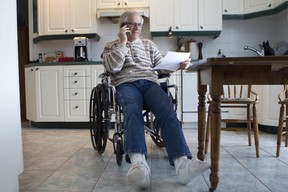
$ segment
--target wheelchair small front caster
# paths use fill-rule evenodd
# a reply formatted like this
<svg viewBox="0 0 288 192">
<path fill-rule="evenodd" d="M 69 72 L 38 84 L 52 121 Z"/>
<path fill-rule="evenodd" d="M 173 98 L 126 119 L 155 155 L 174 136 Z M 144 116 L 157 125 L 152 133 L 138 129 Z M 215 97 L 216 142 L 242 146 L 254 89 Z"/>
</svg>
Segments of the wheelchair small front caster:
<svg viewBox="0 0 288 192">
<path fill-rule="evenodd" d="M 116 161 L 118 166 L 120 166 L 122 164 L 123 156 L 123 143 L 122 139 L 119 139 L 116 144 Z"/>
<path fill-rule="evenodd" d="M 122 163 L 124 151 L 123 148 L 123 141 L 122 137 L 120 133 L 115 133 L 113 137 L 114 152 L 116 155 L 116 161 L 118 166 L 120 166 Z"/>
</svg>

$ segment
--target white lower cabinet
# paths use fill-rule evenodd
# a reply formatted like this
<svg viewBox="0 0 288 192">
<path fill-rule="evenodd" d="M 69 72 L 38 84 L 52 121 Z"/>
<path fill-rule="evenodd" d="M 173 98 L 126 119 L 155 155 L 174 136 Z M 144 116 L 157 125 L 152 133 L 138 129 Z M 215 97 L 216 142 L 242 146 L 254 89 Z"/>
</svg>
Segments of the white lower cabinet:
<svg viewBox="0 0 288 192">
<path fill-rule="evenodd" d="M 187 72 L 183 71 L 182 76 L 182 106 L 183 120 L 184 124 L 194 122 L 194 123 L 198 121 L 198 101 L 197 82 L 197 73 L 195 72 Z"/>
<path fill-rule="evenodd" d="M 26 93 L 27 115 L 27 119 L 34 121 L 41 122 L 60 121 L 64 121 L 63 93 L 63 73 L 62 66 L 52 66 L 54 67 L 46 66 L 40 66 L 38 67 L 31 67 L 25 69 L 25 81 Z"/>
<path fill-rule="evenodd" d="M 89 105 L 91 89 L 91 72 L 90 65 L 86 65 L 80 66 L 64 66 L 64 95 L 65 117 L 65 121 L 75 121 L 79 122 L 84 121 L 89 121 Z"/>
<path fill-rule="evenodd" d="M 61 65 L 57 66 L 38 66 L 25 68 L 26 107 L 27 119 L 36 122 L 89 122 L 89 112 L 90 96 L 92 88 L 98 83 L 100 82 L 98 77 L 104 70 L 103 65 Z"/>
<path fill-rule="evenodd" d="M 278 126 L 279 114 L 280 109 L 280 105 L 278 103 L 278 94 L 283 90 L 283 86 L 279 85 L 266 85 L 260 87 L 260 99 L 259 97 L 260 103 L 259 102 L 260 107 L 259 120 L 259 124 L 270 126 Z"/>
<path fill-rule="evenodd" d="M 91 65 L 92 80 L 92 88 L 96 87 L 97 85 L 97 84 L 101 83 L 101 79 L 99 78 L 99 74 L 100 76 L 103 72 L 104 74 L 104 67 L 101 65 L 93 65 L 92 67 Z"/>
</svg>

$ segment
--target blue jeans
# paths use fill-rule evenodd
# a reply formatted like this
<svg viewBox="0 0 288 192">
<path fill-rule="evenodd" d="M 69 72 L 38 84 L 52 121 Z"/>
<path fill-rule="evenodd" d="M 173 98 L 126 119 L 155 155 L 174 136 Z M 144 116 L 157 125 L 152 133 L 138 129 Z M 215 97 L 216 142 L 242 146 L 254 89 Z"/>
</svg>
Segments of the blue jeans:
<svg viewBox="0 0 288 192">
<path fill-rule="evenodd" d="M 182 156 L 193 157 L 188 147 L 182 131 L 182 129 L 176 114 L 174 111 L 172 102 L 165 91 L 161 87 L 161 86 L 153 82 L 146 80 L 137 80 L 137 81 L 122 84 L 116 87 L 116 101 L 122 108 L 124 119 L 124 151 L 126 155 L 130 153 L 141 153 L 147 155 L 147 148 L 145 138 L 144 125 L 144 121 L 142 113 L 143 107 L 144 106 L 148 107 L 156 117 L 161 129 L 161 136 L 164 142 L 171 165 L 175 159 Z"/>
</svg>

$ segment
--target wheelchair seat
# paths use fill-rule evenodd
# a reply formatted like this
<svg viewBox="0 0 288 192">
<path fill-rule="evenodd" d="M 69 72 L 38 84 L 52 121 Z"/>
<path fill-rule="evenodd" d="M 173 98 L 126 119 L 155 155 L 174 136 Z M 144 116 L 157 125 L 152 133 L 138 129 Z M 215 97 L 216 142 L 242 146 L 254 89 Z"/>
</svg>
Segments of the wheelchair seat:
<svg viewBox="0 0 288 192">
<path fill-rule="evenodd" d="M 92 145 L 95 151 L 101 154 L 105 151 L 108 138 L 113 144 L 114 152 L 116 155 L 116 160 L 118 165 L 122 165 L 123 153 L 124 155 L 123 144 L 123 136 L 124 132 L 121 107 L 117 103 L 115 98 L 116 96 L 116 91 L 115 87 L 111 83 L 109 73 L 105 72 L 101 74 L 100 73 L 99 78 L 101 78 L 101 83 L 92 89 L 90 99 L 90 108 L 89 112 L 90 120 L 90 134 Z M 143 109 L 143 118 L 145 118 L 145 129 L 146 133 L 150 135 L 153 142 L 159 147 L 165 147 L 162 139 L 160 133 L 161 128 L 151 112 L 148 108 L 144 106 Z M 166 78 L 166 81 L 159 83 L 163 89 L 168 95 L 172 100 L 172 102 L 176 113 L 177 107 L 177 99 L 178 87 L 175 85 L 170 85 L 168 80 L 171 75 L 159 75 L 158 79 L 162 79 Z M 109 138 L 109 131 L 114 126 L 114 133 L 112 138 Z M 175 89 L 174 97 L 168 89 Z"/>
</svg>

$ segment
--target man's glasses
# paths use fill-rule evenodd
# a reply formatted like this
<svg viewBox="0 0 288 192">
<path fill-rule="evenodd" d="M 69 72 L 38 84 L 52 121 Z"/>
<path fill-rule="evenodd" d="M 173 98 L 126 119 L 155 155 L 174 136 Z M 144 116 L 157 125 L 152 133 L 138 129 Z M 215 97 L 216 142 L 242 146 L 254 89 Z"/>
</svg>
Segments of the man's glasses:
<svg viewBox="0 0 288 192">
<path fill-rule="evenodd" d="M 130 28 L 133 28 L 138 27 L 140 28 L 144 25 L 141 23 L 127 22 L 126 22 L 125 25 L 126 25 Z"/>
</svg>

